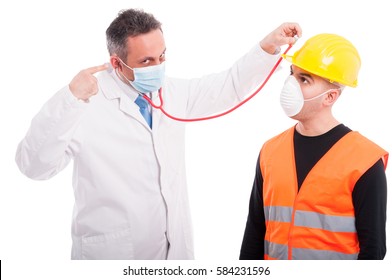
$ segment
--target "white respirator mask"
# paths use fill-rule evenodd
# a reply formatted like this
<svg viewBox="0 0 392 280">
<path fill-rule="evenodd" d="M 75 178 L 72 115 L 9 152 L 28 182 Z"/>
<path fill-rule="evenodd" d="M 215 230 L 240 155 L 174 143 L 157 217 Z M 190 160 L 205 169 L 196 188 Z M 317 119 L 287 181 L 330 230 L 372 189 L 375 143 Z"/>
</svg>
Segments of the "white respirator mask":
<svg viewBox="0 0 392 280">
<path fill-rule="evenodd" d="M 303 108 L 304 102 L 313 100 L 319 98 L 334 89 L 330 89 L 314 97 L 308 99 L 304 99 L 302 91 L 300 85 L 294 76 L 290 75 L 286 80 L 280 94 L 280 103 L 282 108 L 288 117 L 296 116 Z"/>
</svg>

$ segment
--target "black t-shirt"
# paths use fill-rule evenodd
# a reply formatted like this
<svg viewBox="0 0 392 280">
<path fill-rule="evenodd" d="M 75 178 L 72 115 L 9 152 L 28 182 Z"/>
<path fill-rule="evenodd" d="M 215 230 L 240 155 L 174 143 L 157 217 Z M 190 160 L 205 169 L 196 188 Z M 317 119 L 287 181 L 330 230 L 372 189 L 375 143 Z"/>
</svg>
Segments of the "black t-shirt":
<svg viewBox="0 0 392 280">
<path fill-rule="evenodd" d="M 386 252 L 386 234 L 385 230 L 386 216 L 387 185 L 384 164 L 380 158 L 357 182 L 352 193 L 353 204 L 355 211 L 355 222 L 360 248 L 358 259 L 383 259 Z M 258 158 L 256 169 L 256 173 L 251 194 L 249 206 L 249 212 L 242 244 L 240 255 L 240 259 L 254 260 L 264 258 L 264 239 L 266 228 L 265 223 L 262 193 L 263 179 Z M 351 130 L 342 124 L 340 124 L 324 134 L 312 137 L 304 136 L 295 131 L 294 136 L 294 149 L 296 165 L 296 169 L 299 189 L 309 172 L 318 161 L 334 144 Z"/>
</svg>

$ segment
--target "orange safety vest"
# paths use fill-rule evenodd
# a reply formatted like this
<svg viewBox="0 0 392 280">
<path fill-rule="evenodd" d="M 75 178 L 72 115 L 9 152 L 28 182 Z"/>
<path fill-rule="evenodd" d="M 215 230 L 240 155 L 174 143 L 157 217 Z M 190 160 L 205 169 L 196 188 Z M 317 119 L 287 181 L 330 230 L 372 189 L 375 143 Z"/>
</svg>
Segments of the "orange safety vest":
<svg viewBox="0 0 392 280">
<path fill-rule="evenodd" d="M 387 165 L 388 155 L 386 151 L 357 132 L 351 131 L 339 140 L 316 164 L 308 174 L 298 192 L 293 142 L 294 132 L 294 126 L 263 144 L 260 155 L 260 166 L 263 178 L 263 196 L 266 225 L 265 242 L 265 259 L 357 259 L 359 251 L 359 244 L 355 224 L 355 217 L 352 199 L 352 191 L 358 179 L 382 157 L 385 169 Z"/>
</svg>

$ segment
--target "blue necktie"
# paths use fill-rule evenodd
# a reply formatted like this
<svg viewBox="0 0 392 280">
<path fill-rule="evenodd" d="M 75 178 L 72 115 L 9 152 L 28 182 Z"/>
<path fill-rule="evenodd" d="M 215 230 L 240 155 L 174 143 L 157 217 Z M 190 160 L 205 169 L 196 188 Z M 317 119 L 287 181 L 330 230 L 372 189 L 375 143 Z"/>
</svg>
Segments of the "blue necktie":
<svg viewBox="0 0 392 280">
<path fill-rule="evenodd" d="M 135 101 L 135 103 L 139 106 L 139 110 L 142 115 L 151 129 L 152 126 L 152 118 L 151 114 L 149 110 L 148 101 L 145 99 L 140 95 L 139 95 Z"/>
</svg>

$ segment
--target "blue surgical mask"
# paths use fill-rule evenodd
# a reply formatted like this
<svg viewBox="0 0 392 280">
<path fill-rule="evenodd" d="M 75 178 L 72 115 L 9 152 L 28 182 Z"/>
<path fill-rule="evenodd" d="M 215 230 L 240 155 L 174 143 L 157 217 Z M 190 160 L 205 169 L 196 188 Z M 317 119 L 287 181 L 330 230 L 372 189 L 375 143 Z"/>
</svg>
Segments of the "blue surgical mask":
<svg viewBox="0 0 392 280">
<path fill-rule="evenodd" d="M 132 68 L 126 64 L 120 59 L 121 63 L 134 72 L 134 80 L 132 81 L 128 79 L 123 75 L 131 85 L 134 88 L 138 91 L 142 93 L 148 93 L 158 91 L 162 86 L 164 81 L 165 75 L 165 62 L 160 63 L 162 64 L 152 66 L 137 68 Z"/>
</svg>

